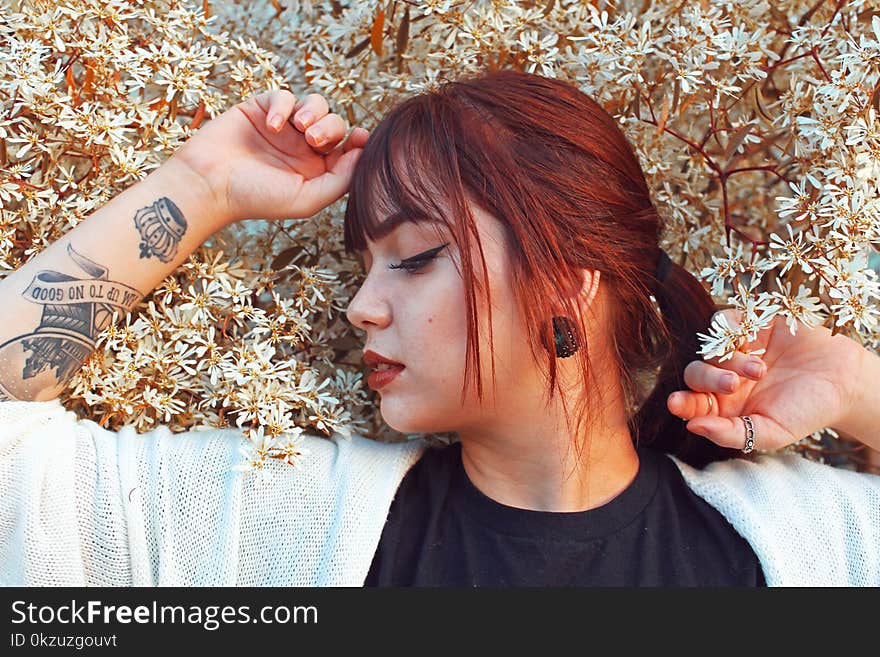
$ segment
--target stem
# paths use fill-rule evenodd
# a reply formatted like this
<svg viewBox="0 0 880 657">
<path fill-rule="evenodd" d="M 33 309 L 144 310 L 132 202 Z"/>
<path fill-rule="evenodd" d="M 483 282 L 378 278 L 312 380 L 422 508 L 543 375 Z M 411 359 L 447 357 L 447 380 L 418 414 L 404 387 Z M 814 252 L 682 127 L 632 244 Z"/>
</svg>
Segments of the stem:
<svg viewBox="0 0 880 657">
<path fill-rule="evenodd" d="M 824 37 L 832 26 L 833 22 L 840 10 L 846 2 L 846 0 L 838 0 L 832 15 L 829 19 L 826 26 L 823 30 L 820 36 Z"/>
<path fill-rule="evenodd" d="M 790 182 L 784 176 L 777 171 L 775 165 L 765 165 L 761 166 L 750 166 L 727 170 L 725 173 L 727 177 L 733 174 L 751 171 L 766 171 L 772 173 L 785 182 Z"/>
<path fill-rule="evenodd" d="M 831 79 L 818 57 L 817 52 L 817 47 L 815 46 L 811 49 L 810 54 L 816 63 L 819 67 L 827 81 L 831 82 Z"/>
</svg>

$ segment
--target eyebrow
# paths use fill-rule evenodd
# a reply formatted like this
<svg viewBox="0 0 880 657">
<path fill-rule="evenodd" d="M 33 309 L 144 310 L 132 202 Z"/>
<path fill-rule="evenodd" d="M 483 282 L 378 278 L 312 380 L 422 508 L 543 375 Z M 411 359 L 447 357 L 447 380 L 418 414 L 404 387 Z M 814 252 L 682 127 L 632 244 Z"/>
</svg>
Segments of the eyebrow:
<svg viewBox="0 0 880 657">
<path fill-rule="evenodd" d="M 379 225 L 386 234 L 391 232 L 404 223 L 412 223 L 445 224 L 440 218 L 427 212 L 417 209 L 411 209 L 407 210 L 399 209 L 387 216 Z"/>
<path fill-rule="evenodd" d="M 380 241 L 390 237 L 393 232 L 406 223 L 424 224 L 446 226 L 445 222 L 437 218 L 426 215 L 418 215 L 418 218 L 413 218 L 413 214 L 407 214 L 401 211 L 397 211 L 390 215 L 383 221 L 379 225 L 380 236 L 376 241 Z M 366 247 L 355 252 L 359 258 L 363 261 L 363 255 L 370 250 Z M 417 259 L 415 255 L 413 258 L 404 260 L 404 262 Z"/>
</svg>

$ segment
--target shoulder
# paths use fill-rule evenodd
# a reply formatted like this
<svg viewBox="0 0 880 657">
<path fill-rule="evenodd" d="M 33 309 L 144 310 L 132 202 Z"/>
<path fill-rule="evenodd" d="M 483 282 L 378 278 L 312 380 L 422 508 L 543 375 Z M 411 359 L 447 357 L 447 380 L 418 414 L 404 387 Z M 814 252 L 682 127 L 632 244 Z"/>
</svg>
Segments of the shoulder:
<svg viewBox="0 0 880 657">
<path fill-rule="evenodd" d="M 754 460 L 736 459 L 713 463 L 700 470 L 671 457 L 692 490 L 721 512 L 759 554 L 769 583 L 812 585 L 880 583 L 880 476 L 855 472 L 811 461 L 794 454 L 760 455 Z"/>
<path fill-rule="evenodd" d="M 246 443 L 242 429 L 198 427 L 182 432 L 172 432 L 168 426 L 160 425 L 146 431 L 139 431 L 131 424 L 112 432 L 91 420 L 80 419 L 57 399 L 43 402 L 25 402 L 7 401 L 0 404 L 0 428 L 32 451 L 42 453 L 62 451 L 71 455 L 76 452 L 78 460 L 105 463 L 124 479 L 154 479 L 198 486 L 216 486 L 222 482 L 228 486 L 252 479 L 234 468 L 243 463 L 242 449 Z M 398 443 L 384 443 L 355 434 L 348 438 L 334 432 L 330 437 L 307 432 L 300 435 L 304 458 L 294 467 L 271 459 L 268 470 L 279 489 L 308 482 L 329 485 L 386 477 L 398 480 L 418 460 L 425 445 L 424 441 L 415 440 Z"/>
<path fill-rule="evenodd" d="M 382 443 L 357 435 L 347 438 L 336 434 L 326 437 L 309 433 L 301 435 L 304 458 L 295 467 L 271 459 L 262 476 L 234 468 L 243 462 L 244 433 L 237 429 L 196 429 L 176 434 L 165 425 L 140 433 L 132 425 L 113 432 L 90 420 L 81 420 L 57 400 L 46 402 L 0 402 L 0 450 L 24 466 L 0 475 L 0 490 L 26 490 L 21 499 L 39 500 L 50 483 L 54 497 L 50 508 L 69 508 L 68 518 L 75 518 L 81 510 L 99 509 L 98 515 L 86 513 L 83 517 L 101 532 L 118 531 L 130 553 L 131 580 L 137 585 L 361 585 L 378 541 L 392 497 L 404 474 L 420 456 L 424 442 Z M 79 549 L 79 535 L 73 535 L 72 550 Z"/>
<path fill-rule="evenodd" d="M 351 477 L 372 480 L 379 478 L 392 478 L 395 486 L 404 475 L 420 458 L 425 448 L 425 443 L 421 439 L 395 443 L 387 443 L 367 438 L 357 434 L 347 437 L 337 434 L 327 437 L 311 434 L 303 434 L 304 459 L 301 464 L 303 471 L 308 470 L 310 477 L 330 478 L 334 480 Z"/>
<path fill-rule="evenodd" d="M 740 495 L 766 501 L 768 495 L 778 498 L 787 493 L 801 498 L 803 494 L 826 497 L 832 492 L 835 496 L 831 501 L 840 501 L 848 499 L 871 499 L 880 494 L 880 476 L 852 471 L 812 461 L 800 456 L 790 454 L 761 455 L 753 460 L 733 459 L 713 463 L 702 469 L 694 468 L 673 457 L 669 457 L 678 467 L 686 481 L 692 488 L 700 492 L 721 494 L 724 490 L 730 495 Z"/>
<path fill-rule="evenodd" d="M 245 439 L 241 431 L 222 429 L 171 434 L 164 430 L 120 441 L 120 449 L 139 454 L 138 458 L 120 458 L 119 470 L 123 480 L 122 491 L 137 490 L 131 497 L 130 526 L 144 526 L 155 535 L 159 534 L 151 563 L 162 564 L 164 569 L 154 569 L 153 582 L 197 585 L 216 584 L 254 586 L 275 585 L 315 586 L 332 585 L 356 586 L 361 584 L 395 491 L 403 475 L 420 454 L 420 443 L 385 444 L 357 435 L 347 438 L 335 434 L 329 437 L 309 433 L 301 435 L 302 460 L 292 466 L 271 458 L 260 473 L 234 469 L 244 461 L 240 451 Z M 208 562 L 199 557 L 206 553 L 214 556 Z"/>
</svg>

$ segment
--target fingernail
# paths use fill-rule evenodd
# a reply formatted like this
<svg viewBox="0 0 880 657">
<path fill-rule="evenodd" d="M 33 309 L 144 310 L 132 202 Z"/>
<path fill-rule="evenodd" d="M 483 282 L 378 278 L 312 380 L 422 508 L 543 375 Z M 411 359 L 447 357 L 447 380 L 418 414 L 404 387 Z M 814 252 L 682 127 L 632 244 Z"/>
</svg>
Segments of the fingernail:
<svg viewBox="0 0 880 657">
<path fill-rule="evenodd" d="M 326 136 L 319 130 L 314 130 L 309 133 L 312 139 L 316 146 L 322 145 L 326 140 Z"/>
<path fill-rule="evenodd" d="M 303 111 L 297 115 L 295 121 L 297 126 L 300 130 L 304 130 L 310 125 L 314 118 L 313 114 L 307 111 Z"/>
<path fill-rule="evenodd" d="M 735 388 L 737 379 L 736 380 L 736 375 L 732 373 L 729 373 L 722 376 L 722 387 L 728 392 L 733 392 Z"/>
<path fill-rule="evenodd" d="M 282 122 L 282 118 L 279 114 L 275 114 L 270 118 L 269 123 L 272 128 L 277 130 L 281 126 Z"/>
<path fill-rule="evenodd" d="M 745 374 L 751 377 L 755 378 L 759 378 L 763 371 L 763 365 L 755 362 L 750 362 L 752 363 L 747 363 L 744 367 Z"/>
</svg>

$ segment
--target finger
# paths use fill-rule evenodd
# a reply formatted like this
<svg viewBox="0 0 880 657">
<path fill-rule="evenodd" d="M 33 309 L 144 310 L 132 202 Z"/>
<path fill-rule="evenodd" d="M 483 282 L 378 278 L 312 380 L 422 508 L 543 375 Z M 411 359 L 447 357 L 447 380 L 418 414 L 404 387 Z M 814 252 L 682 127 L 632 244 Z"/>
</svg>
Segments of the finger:
<svg viewBox="0 0 880 657">
<path fill-rule="evenodd" d="M 355 148 L 346 153 L 342 153 L 342 147 L 337 147 L 336 151 L 327 156 L 328 171 L 318 178 L 307 180 L 304 187 L 304 192 L 311 198 L 317 199 L 317 204 L 311 213 L 311 215 L 342 197 L 348 191 L 355 165 L 363 152 L 361 148 Z"/>
<path fill-rule="evenodd" d="M 296 97 L 288 90 L 276 90 L 268 93 L 269 106 L 266 118 L 266 124 L 268 128 L 274 132 L 279 132 L 290 115 L 296 103 Z"/>
<path fill-rule="evenodd" d="M 326 156 L 326 163 L 329 174 L 333 176 L 333 188 L 341 195 L 347 191 L 357 162 L 362 154 L 369 136 L 369 131 L 359 127 L 353 129 L 344 143 Z"/>
<path fill-rule="evenodd" d="M 689 421 L 686 426 L 691 432 L 704 437 L 721 446 L 736 449 L 744 449 L 746 440 L 746 430 L 744 422 L 740 416 L 731 417 L 711 416 L 713 417 L 702 417 Z M 749 414 L 754 430 L 755 450 L 774 450 L 794 442 L 793 436 L 773 419 L 762 415 L 754 414 Z"/>
<path fill-rule="evenodd" d="M 319 94 L 309 94 L 294 107 L 293 124 L 300 132 L 304 132 L 312 125 L 327 115 L 329 111 L 329 107 L 325 98 Z"/>
<path fill-rule="evenodd" d="M 350 176 L 353 172 L 353 165 L 360 156 L 369 138 L 369 132 L 363 128 L 357 127 L 351 130 L 347 139 L 333 150 L 325 155 L 325 161 L 327 170 L 339 175 L 346 175 Z M 347 159 L 340 169 L 339 161 L 341 157 L 351 152 L 353 157 Z"/>
<path fill-rule="evenodd" d="M 680 391 L 675 391 L 668 396 L 667 401 L 667 407 L 670 412 L 678 417 L 686 420 L 701 416 L 714 415 L 718 414 L 718 398 L 714 393 L 706 392 Z"/>
<path fill-rule="evenodd" d="M 710 364 L 702 361 L 691 361 L 684 369 L 684 382 L 691 390 L 702 392 L 712 392 L 722 394 L 729 394 L 735 392 L 740 385 L 741 379 L 737 373 Z"/>
<path fill-rule="evenodd" d="M 360 127 L 355 127 L 351 132 L 348 138 L 343 145 L 343 152 L 348 152 L 353 149 L 359 148 L 363 148 L 366 144 L 370 135 L 369 131 Z"/>
<path fill-rule="evenodd" d="M 738 351 L 733 353 L 730 357 L 722 361 L 717 357 L 709 358 L 702 361 L 692 361 L 695 362 L 700 362 L 716 371 L 718 379 L 725 372 L 733 372 L 756 381 L 761 379 L 765 374 L 767 369 L 766 362 L 759 356 L 746 354 Z"/>
<path fill-rule="evenodd" d="M 337 114 L 328 114 L 320 119 L 308 128 L 305 132 L 306 142 L 315 149 L 325 153 L 334 149 L 345 136 L 347 127 L 345 120 Z"/>
</svg>

